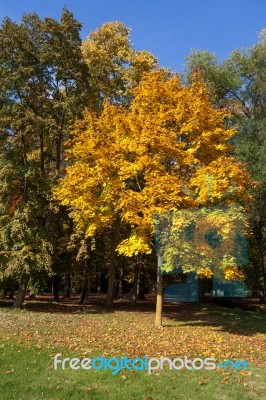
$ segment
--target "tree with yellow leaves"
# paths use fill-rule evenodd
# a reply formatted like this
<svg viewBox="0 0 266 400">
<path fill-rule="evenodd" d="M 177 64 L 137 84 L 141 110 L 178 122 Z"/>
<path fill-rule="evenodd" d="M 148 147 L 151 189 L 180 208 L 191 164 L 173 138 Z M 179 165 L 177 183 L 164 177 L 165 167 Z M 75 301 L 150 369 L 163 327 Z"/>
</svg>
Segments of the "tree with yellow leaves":
<svg viewBox="0 0 266 400">
<path fill-rule="evenodd" d="M 215 204 L 227 193 L 227 202 L 236 202 L 243 198 L 247 186 L 249 182 L 243 166 L 229 155 L 230 150 L 229 139 L 235 134 L 235 130 L 225 126 L 224 120 L 230 115 L 227 110 L 214 108 L 211 104 L 207 91 L 196 74 L 190 87 L 182 86 L 179 77 L 175 74 L 160 70 L 148 74 L 132 92 L 133 100 L 129 110 L 105 101 L 100 115 L 87 110 L 82 120 L 75 124 L 69 144 L 68 159 L 69 165 L 66 170 L 66 175 L 55 192 L 55 197 L 70 209 L 78 230 L 83 230 L 87 236 L 93 236 L 100 230 L 118 223 L 124 223 L 128 228 L 129 236 L 116 245 L 117 253 L 130 257 L 140 254 L 147 254 L 153 251 L 154 215 L 170 211 Z M 157 316 L 156 325 L 160 326 L 162 322 L 162 279 L 159 272 L 158 277 Z M 212 176 L 212 190 L 210 194 L 206 189 L 206 176 Z"/>
<path fill-rule="evenodd" d="M 129 104 L 131 97 L 128 92 L 129 89 L 138 85 L 144 74 L 150 71 L 156 66 L 157 60 L 150 52 L 145 50 L 141 51 L 135 51 L 130 39 L 130 29 L 125 26 L 122 22 L 116 21 L 105 23 L 90 34 L 82 45 L 82 50 L 84 59 L 88 66 L 90 73 L 90 86 L 95 95 L 98 100 L 97 106 L 102 105 L 103 100 L 106 99 L 110 102 L 126 104 Z"/>
</svg>

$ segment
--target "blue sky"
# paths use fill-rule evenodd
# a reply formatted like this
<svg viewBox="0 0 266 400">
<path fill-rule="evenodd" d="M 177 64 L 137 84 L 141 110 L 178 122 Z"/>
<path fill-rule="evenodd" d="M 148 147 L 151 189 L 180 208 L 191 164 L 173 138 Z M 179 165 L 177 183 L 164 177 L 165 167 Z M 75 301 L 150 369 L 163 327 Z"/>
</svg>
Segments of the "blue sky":
<svg viewBox="0 0 266 400">
<path fill-rule="evenodd" d="M 223 60 L 233 49 L 241 47 L 245 48 L 257 42 L 257 34 L 266 24 L 266 0 L 155 0 L 151 1 L 139 0 L 58 0 L 0 0 L 0 19 L 7 15 L 14 20 L 19 21 L 23 13 L 35 11 L 42 17 L 47 16 L 59 18 L 64 5 L 73 12 L 75 17 L 82 22 L 83 26 L 81 34 L 83 39 L 93 30 L 105 22 L 114 20 L 123 22 L 132 29 L 132 41 L 136 50 L 147 49 L 158 57 L 160 65 L 171 68 L 176 71 L 182 72 L 185 56 L 189 54 L 192 48 L 201 49 L 207 49 Z"/>
</svg>

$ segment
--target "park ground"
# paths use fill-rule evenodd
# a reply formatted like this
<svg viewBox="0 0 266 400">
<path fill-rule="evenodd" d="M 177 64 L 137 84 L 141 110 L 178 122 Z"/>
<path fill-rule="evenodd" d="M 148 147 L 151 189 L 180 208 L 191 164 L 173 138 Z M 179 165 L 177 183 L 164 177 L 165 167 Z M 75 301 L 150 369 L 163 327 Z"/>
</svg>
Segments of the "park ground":
<svg viewBox="0 0 266 400">
<path fill-rule="evenodd" d="M 71 400 L 101 399 L 158 400 L 162 399 L 247 400 L 266 398 L 266 314 L 264 309 L 259 307 L 252 312 L 238 308 L 227 308 L 211 304 L 168 303 L 164 307 L 163 329 L 154 329 L 155 301 L 154 296 L 149 296 L 134 307 L 125 299 L 116 301 L 112 309 L 104 308 L 102 296 L 92 295 L 86 307 L 78 306 L 76 298 L 57 304 L 48 296 L 37 297 L 33 300 L 26 300 L 23 311 L 13 310 L 9 300 L 0 301 L 0 400 L 26 400 L 54 399 Z M 249 361 L 250 369 L 240 371 L 218 368 L 213 371 L 164 370 L 160 372 L 155 371 L 150 375 L 145 371 L 133 371 L 123 370 L 114 376 L 110 370 L 92 371 L 72 370 L 68 367 L 64 370 L 54 370 L 53 360 L 56 353 L 62 353 L 62 357 L 119 357 L 126 356 L 130 358 L 146 356 L 153 357 L 172 357 L 211 357 L 220 362 L 228 359 Z"/>
</svg>

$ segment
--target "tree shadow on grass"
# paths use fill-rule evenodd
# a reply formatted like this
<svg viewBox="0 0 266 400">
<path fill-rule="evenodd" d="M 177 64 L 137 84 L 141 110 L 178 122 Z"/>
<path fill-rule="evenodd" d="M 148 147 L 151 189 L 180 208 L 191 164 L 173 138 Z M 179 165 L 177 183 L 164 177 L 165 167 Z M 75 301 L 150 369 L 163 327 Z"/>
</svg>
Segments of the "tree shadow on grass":
<svg viewBox="0 0 266 400">
<path fill-rule="evenodd" d="M 164 315 L 170 319 L 178 322 L 181 326 L 204 327 L 217 328 L 217 331 L 222 331 L 238 335 L 251 336 L 257 334 L 257 333 L 266 334 L 266 313 L 257 311 L 248 311 L 237 308 L 227 308 L 211 304 L 185 304 L 173 306 L 167 304 L 164 308 Z"/>
<path fill-rule="evenodd" d="M 79 299 L 79 295 L 75 295 L 71 296 L 71 299 L 62 299 L 58 302 L 53 301 L 53 297 L 50 295 L 44 295 L 31 299 L 26 298 L 22 309 L 31 312 L 58 314 L 57 313 L 67 314 L 84 313 L 96 314 L 113 313 L 121 311 L 140 312 L 146 313 L 155 312 L 155 305 L 154 296 L 152 296 L 152 300 L 148 299 L 149 300 L 138 301 L 135 306 L 130 303 L 130 296 L 125 296 L 125 298 L 118 300 L 114 300 L 114 303 L 112 307 L 105 306 L 106 294 L 91 294 L 86 305 L 85 306 L 78 304 Z M 5 309 L 12 309 L 13 301 L 6 299 L 8 300 L 0 300 L 0 308 Z"/>
<path fill-rule="evenodd" d="M 266 334 L 266 312 L 252 311 L 247 311 L 236 308 L 228 308 L 209 303 L 204 304 L 194 303 L 165 303 L 163 309 L 163 321 L 165 329 L 172 324 L 167 324 L 167 319 L 177 322 L 179 326 L 204 327 L 209 327 L 218 331 L 222 331 L 239 335 L 251 336 L 259 333 Z M 51 295 L 47 295 L 39 296 L 35 299 L 25 301 L 24 310 L 31 312 L 58 314 L 78 314 L 82 313 L 93 314 L 118 313 L 121 311 L 145 314 L 155 314 L 155 295 L 147 295 L 145 300 L 138 301 L 135 307 L 130 302 L 130 297 L 128 296 L 120 300 L 115 300 L 113 308 L 104 306 L 105 298 L 105 294 L 91 294 L 88 303 L 84 306 L 78 304 L 79 295 L 75 295 L 70 299 L 62 300 L 58 303 L 54 302 Z M 1 309 L 12 309 L 12 300 L 1 300 L 0 305 Z"/>
</svg>

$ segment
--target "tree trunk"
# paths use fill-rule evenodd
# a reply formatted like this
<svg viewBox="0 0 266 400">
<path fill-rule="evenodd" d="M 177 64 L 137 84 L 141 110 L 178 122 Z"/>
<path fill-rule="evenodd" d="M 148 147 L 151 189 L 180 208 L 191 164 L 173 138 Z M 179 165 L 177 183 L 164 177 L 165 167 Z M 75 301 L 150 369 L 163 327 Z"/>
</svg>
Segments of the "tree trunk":
<svg viewBox="0 0 266 400">
<path fill-rule="evenodd" d="M 85 306 L 87 303 L 90 292 L 90 288 L 91 284 L 90 286 L 91 283 L 90 276 L 87 281 L 87 288 L 83 301 L 82 305 Z"/>
<path fill-rule="evenodd" d="M 78 304 L 85 306 L 87 302 L 90 291 L 90 284 L 91 282 L 89 277 L 86 277 L 83 282 L 82 287 L 80 298 Z"/>
<path fill-rule="evenodd" d="M 13 307 L 21 309 L 23 305 L 28 284 L 30 278 L 30 274 L 25 272 L 24 272 L 21 277 L 19 286 L 17 294 L 15 299 L 13 303 Z"/>
<path fill-rule="evenodd" d="M 98 271 L 97 276 L 97 293 L 101 293 L 101 280 L 102 276 L 101 271 Z"/>
<path fill-rule="evenodd" d="M 201 303 L 203 302 L 204 298 L 204 283 L 203 279 L 198 278 L 198 302 Z"/>
<path fill-rule="evenodd" d="M 55 302 L 59 302 L 60 285 L 60 277 L 58 275 L 54 275 L 56 276 L 53 276 L 52 280 L 53 290 L 54 300 Z"/>
<path fill-rule="evenodd" d="M 138 259 L 134 267 L 134 274 L 133 289 L 131 302 L 135 307 L 137 299 L 138 295 L 138 284 L 139 276 L 140 264 Z"/>
<path fill-rule="evenodd" d="M 145 295 L 145 271 L 143 265 L 142 265 L 140 269 L 139 276 L 139 282 L 138 299 L 141 300 L 146 300 Z"/>
<path fill-rule="evenodd" d="M 264 249 L 263 252 L 263 270 L 264 286 L 264 301 L 266 304 L 266 249 Z"/>
<path fill-rule="evenodd" d="M 158 259 L 157 278 L 157 288 L 156 307 L 155 326 L 157 328 L 162 327 L 162 318 L 163 298 L 163 278 L 161 272 L 162 259 L 161 255 L 158 255 Z"/>
<path fill-rule="evenodd" d="M 118 284 L 118 288 L 117 297 L 118 299 L 122 299 L 123 297 L 123 271 L 119 276 Z"/>
<path fill-rule="evenodd" d="M 91 252 L 90 256 L 85 261 L 85 263 L 83 273 L 83 280 L 82 285 L 80 298 L 78 304 L 83 305 L 85 305 L 87 301 L 88 296 L 90 291 L 90 284 L 91 278 L 90 273 L 90 269 L 94 253 L 95 252 Z"/>
<path fill-rule="evenodd" d="M 111 307 L 113 306 L 114 288 L 115 281 L 116 267 L 116 257 L 115 250 L 116 246 L 115 237 L 115 232 L 116 231 L 112 230 L 111 235 L 111 247 L 109 275 L 108 283 L 108 287 L 106 301 L 106 305 L 107 307 Z"/>
<path fill-rule="evenodd" d="M 106 306 L 108 307 L 112 307 L 113 305 L 114 287 L 115 281 L 115 277 L 116 267 L 115 262 L 111 262 L 110 265 L 109 273 L 108 286 L 106 302 Z"/>
<path fill-rule="evenodd" d="M 78 303 L 78 304 L 82 305 L 84 301 L 86 295 L 87 285 L 87 278 L 85 278 L 84 280 L 83 278 L 82 284 L 80 296 Z"/>
<path fill-rule="evenodd" d="M 68 298 L 69 300 L 71 293 L 71 273 L 69 267 L 68 270 L 65 276 L 64 294 L 64 298 Z"/>
</svg>

